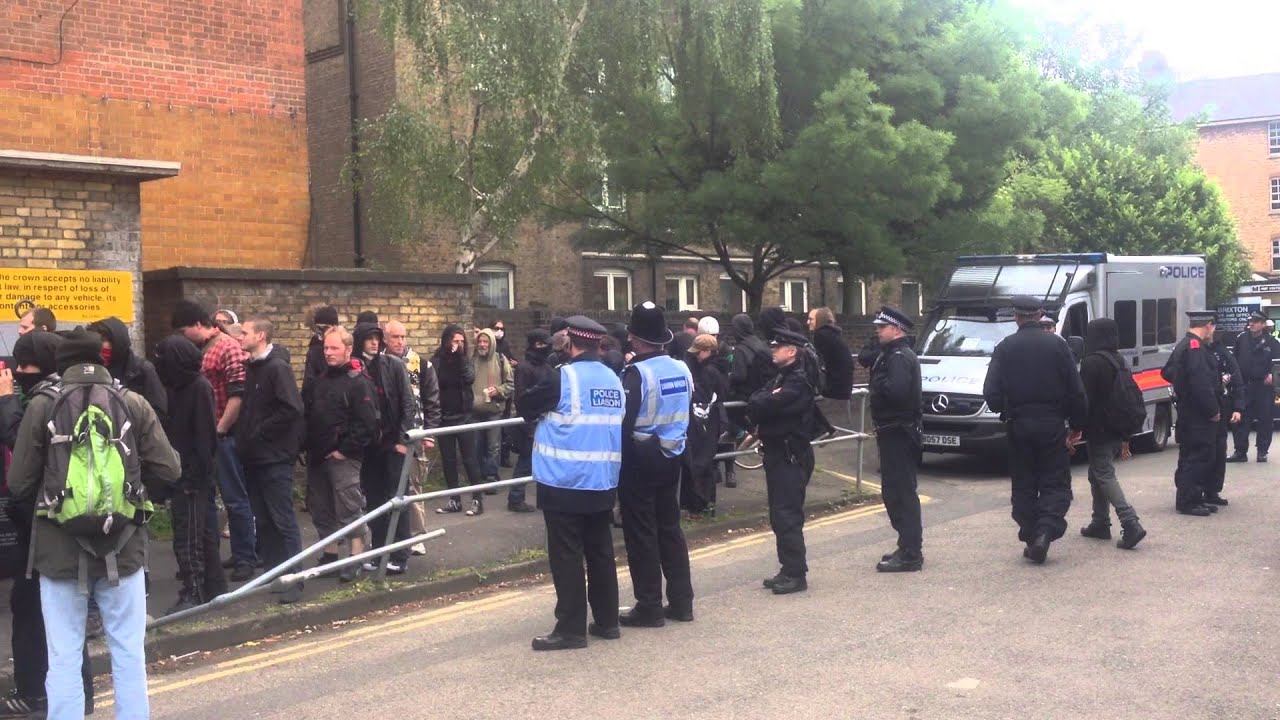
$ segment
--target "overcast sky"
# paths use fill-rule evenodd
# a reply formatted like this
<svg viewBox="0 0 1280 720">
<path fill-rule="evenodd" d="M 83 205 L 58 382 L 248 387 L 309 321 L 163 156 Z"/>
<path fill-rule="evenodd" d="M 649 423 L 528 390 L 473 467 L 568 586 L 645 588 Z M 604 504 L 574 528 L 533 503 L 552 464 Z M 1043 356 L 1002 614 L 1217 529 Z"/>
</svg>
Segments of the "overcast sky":
<svg viewBox="0 0 1280 720">
<path fill-rule="evenodd" d="M 1067 24 L 1083 17 L 1091 24 L 1122 24 L 1135 39 L 1140 50 L 1162 52 L 1179 79 L 1237 76 L 1280 71 L 1280 57 L 1275 36 L 1280 15 L 1280 6 L 1255 0 L 1215 0 L 1207 3 L 1184 0 L 1001 0 L 1009 5 Z"/>
</svg>

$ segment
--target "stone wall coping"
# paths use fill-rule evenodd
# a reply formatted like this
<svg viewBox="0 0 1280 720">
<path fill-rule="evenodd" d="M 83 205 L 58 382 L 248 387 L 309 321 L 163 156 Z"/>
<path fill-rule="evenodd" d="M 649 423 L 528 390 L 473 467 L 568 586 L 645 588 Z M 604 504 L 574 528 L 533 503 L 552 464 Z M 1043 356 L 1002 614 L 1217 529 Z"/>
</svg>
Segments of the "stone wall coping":
<svg viewBox="0 0 1280 720">
<path fill-rule="evenodd" d="M 183 280 L 272 281 L 358 284 L 376 283 L 381 284 L 401 284 L 447 286 L 474 286 L 476 279 L 469 275 L 438 273 L 421 273 L 398 271 L 381 271 L 351 268 L 333 269 L 265 269 L 197 267 L 180 266 L 143 272 L 145 281 Z"/>
<path fill-rule="evenodd" d="M 178 162 L 53 153 L 32 152 L 6 149 L 0 149 L 0 168 L 11 168 L 58 172 L 72 172 L 105 175 L 119 175 L 137 178 L 142 181 L 173 177 L 179 174 L 182 165 Z"/>
</svg>

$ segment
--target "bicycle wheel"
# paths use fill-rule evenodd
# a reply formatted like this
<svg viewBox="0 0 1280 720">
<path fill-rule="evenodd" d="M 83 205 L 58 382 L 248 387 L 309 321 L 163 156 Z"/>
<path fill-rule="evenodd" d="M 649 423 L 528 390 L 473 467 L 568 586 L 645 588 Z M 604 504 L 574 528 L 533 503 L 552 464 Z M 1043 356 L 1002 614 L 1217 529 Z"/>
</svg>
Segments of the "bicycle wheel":
<svg viewBox="0 0 1280 720">
<path fill-rule="evenodd" d="M 735 446 L 735 450 L 741 451 L 746 450 L 755 450 L 754 454 L 750 455 L 743 455 L 735 458 L 735 465 L 741 468 L 750 470 L 759 469 L 764 465 L 761 453 L 761 444 L 758 438 L 748 432 Z"/>
</svg>

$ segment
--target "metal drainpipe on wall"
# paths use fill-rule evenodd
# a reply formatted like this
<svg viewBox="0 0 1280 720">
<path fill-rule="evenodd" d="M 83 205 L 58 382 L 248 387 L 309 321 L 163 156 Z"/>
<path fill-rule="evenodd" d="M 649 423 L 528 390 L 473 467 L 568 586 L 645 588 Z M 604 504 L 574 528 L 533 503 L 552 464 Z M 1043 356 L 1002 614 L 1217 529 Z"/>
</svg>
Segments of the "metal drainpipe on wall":
<svg viewBox="0 0 1280 720">
<path fill-rule="evenodd" d="M 346 26 L 345 49 L 349 88 L 350 134 L 350 149 L 352 169 L 353 254 L 355 267 L 364 267 L 365 261 L 362 233 L 362 209 L 360 185 L 361 178 L 358 157 L 359 147 L 357 69 L 356 26 L 355 10 L 350 0 L 346 0 L 343 5 L 346 15 Z"/>
</svg>

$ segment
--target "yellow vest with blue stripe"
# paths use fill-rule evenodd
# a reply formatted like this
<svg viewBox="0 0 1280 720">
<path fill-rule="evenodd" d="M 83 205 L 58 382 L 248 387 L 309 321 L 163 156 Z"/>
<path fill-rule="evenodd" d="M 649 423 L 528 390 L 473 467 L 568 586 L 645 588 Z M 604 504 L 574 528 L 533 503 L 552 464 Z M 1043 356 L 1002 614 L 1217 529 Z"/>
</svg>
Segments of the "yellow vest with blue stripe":
<svg viewBox="0 0 1280 720">
<path fill-rule="evenodd" d="M 689 423 L 690 406 L 693 383 L 690 370 L 686 364 L 665 355 L 659 355 L 632 365 L 641 376 L 641 400 L 633 436 L 636 441 L 645 442 L 656 435 L 664 455 L 669 458 L 676 457 L 684 453 Z"/>
<path fill-rule="evenodd" d="M 538 424 L 534 439 L 533 476 L 538 483 L 558 488 L 577 490 L 605 491 L 617 488 L 621 463 L 622 426 L 625 409 L 623 389 L 619 378 L 607 367 L 596 360 L 566 364 L 559 369 L 561 380 L 560 400 L 555 410 L 544 414 Z"/>
</svg>

